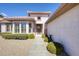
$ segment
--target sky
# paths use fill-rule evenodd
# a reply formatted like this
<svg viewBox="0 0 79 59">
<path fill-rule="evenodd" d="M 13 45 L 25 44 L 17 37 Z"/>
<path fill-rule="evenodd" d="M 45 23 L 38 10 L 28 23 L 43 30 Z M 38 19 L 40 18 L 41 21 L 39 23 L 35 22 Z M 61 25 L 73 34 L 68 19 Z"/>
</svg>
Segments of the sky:
<svg viewBox="0 0 79 59">
<path fill-rule="evenodd" d="M 28 10 L 40 12 L 46 11 L 44 12 L 48 11 L 51 11 L 53 14 L 60 5 L 59 3 L 0 3 L 0 14 L 3 14 L 5 16 L 27 16 L 27 12 Z"/>
</svg>

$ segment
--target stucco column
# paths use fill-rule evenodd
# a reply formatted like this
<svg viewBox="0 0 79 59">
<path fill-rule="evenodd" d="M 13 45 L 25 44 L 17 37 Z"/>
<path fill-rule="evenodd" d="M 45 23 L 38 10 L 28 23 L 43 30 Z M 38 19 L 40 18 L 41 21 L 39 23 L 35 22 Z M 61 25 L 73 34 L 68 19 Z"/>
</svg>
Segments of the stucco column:
<svg viewBox="0 0 79 59">
<path fill-rule="evenodd" d="M 33 28 L 34 26 L 32 22 L 31 25 L 32 23 L 31 28 L 32 26 L 31 30 L 31 33 L 33 33 Z"/>
<path fill-rule="evenodd" d="M 44 30 L 45 28 L 43 23 L 42 28 L 42 33 L 44 33 Z"/>
<path fill-rule="evenodd" d="M 21 33 L 21 23 L 19 23 L 19 33 Z"/>
<path fill-rule="evenodd" d="M 26 33 L 29 33 L 29 23 L 26 23 Z"/>
<path fill-rule="evenodd" d="M 11 29 L 11 25 L 9 25 L 10 31 L 11 32 L 12 32 Z"/>
<path fill-rule="evenodd" d="M 14 26 L 15 28 L 14 23 L 12 23 L 12 33 L 14 33 L 14 28 L 15 30 Z"/>
</svg>

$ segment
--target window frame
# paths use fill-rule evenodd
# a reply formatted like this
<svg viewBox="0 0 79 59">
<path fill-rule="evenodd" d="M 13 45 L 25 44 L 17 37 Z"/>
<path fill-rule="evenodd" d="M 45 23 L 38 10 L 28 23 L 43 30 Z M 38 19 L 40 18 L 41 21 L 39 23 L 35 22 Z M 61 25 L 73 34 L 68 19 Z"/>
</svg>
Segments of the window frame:
<svg viewBox="0 0 79 59">
<path fill-rule="evenodd" d="M 26 22 L 21 22 L 21 33 L 26 33 Z"/>
<path fill-rule="evenodd" d="M 15 23 L 14 25 L 15 25 L 14 31 L 16 32 L 14 33 L 19 33 L 20 29 L 19 28 L 19 23 Z"/>
</svg>

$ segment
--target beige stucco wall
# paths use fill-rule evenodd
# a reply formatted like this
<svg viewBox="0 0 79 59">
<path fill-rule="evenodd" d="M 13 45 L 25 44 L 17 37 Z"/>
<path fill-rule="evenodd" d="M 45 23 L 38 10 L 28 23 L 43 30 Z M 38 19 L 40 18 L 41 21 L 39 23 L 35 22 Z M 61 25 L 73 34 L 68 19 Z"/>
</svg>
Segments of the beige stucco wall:
<svg viewBox="0 0 79 59">
<path fill-rule="evenodd" d="M 6 30 L 5 27 L 6 29 L 6 24 L 1 24 L 1 32 L 6 32 Z"/>
<path fill-rule="evenodd" d="M 77 5 L 77 6 L 73 8 L 67 12 L 63 14 L 59 17 L 54 20 L 55 21 L 50 22 L 47 26 L 48 35 L 51 34 L 52 34 L 54 38 L 54 42 L 55 41 L 62 43 L 64 45 L 65 49 L 69 54 L 70 55 L 79 55 L 79 5 Z"/>
<path fill-rule="evenodd" d="M 48 19 L 48 16 L 45 16 L 41 15 L 43 16 L 39 15 L 41 18 L 42 19 L 38 20 L 37 15 L 33 15 L 32 17 L 34 17 L 36 22 L 36 24 L 42 24 L 43 26 L 42 25 L 43 29 L 42 27 L 42 33 L 44 33 L 45 23 Z"/>
</svg>

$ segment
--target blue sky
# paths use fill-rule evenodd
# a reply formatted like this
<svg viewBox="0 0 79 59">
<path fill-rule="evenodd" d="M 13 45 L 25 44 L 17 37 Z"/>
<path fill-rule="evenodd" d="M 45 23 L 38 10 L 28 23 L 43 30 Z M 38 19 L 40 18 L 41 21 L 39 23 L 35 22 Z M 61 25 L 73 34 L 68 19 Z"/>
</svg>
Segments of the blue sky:
<svg viewBox="0 0 79 59">
<path fill-rule="evenodd" d="M 0 2 L 0 14 L 3 14 L 9 16 L 26 16 L 27 14 L 27 10 L 36 11 L 43 11 L 41 12 L 45 11 L 48 11 L 55 12 L 55 11 L 60 5 L 61 4 L 53 3 L 3 3 L 1 4 Z"/>
</svg>

